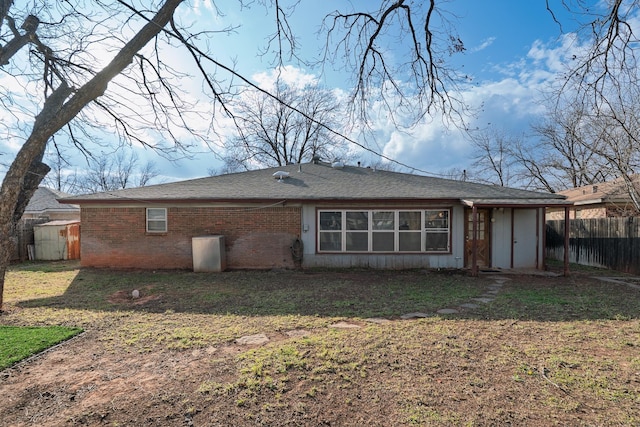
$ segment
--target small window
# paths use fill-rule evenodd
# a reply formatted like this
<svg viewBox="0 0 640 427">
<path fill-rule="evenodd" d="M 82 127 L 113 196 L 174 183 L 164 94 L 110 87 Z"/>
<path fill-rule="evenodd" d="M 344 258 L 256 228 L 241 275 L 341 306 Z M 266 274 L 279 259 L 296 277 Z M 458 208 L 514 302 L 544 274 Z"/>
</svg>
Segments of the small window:
<svg viewBox="0 0 640 427">
<path fill-rule="evenodd" d="M 450 230 L 449 225 L 449 210 L 445 209 L 440 210 L 425 210 L 425 251 L 430 252 L 449 252 L 449 234 Z"/>
<path fill-rule="evenodd" d="M 147 208 L 146 213 L 146 231 L 152 233 L 163 233 L 167 232 L 167 212 L 166 208 Z"/>
</svg>

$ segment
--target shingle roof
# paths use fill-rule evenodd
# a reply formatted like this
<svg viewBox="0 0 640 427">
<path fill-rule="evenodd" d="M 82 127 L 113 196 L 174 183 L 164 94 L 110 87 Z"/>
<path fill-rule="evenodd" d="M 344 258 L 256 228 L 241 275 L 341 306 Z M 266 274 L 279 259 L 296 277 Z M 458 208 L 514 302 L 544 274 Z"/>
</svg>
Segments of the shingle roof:
<svg viewBox="0 0 640 427">
<path fill-rule="evenodd" d="M 25 210 L 25 213 L 32 214 L 42 213 L 47 211 L 51 212 L 54 211 L 59 212 L 63 211 L 66 212 L 79 211 L 79 206 L 71 204 L 60 203 L 57 199 L 71 196 L 69 194 L 45 187 L 38 187 L 29 202 Z"/>
<path fill-rule="evenodd" d="M 496 186 L 351 166 L 335 168 L 323 163 L 318 164 L 308 163 L 203 178 L 158 185 L 70 197 L 62 200 L 75 203 L 150 201 L 246 201 L 267 200 L 280 201 L 333 200 L 417 200 L 471 200 L 492 199 L 505 203 L 509 201 L 532 204 L 566 204 L 564 196 Z M 272 175 L 279 171 L 288 172 L 288 177 L 281 180 Z"/>
<path fill-rule="evenodd" d="M 567 200 L 574 202 L 576 205 L 595 204 L 608 202 L 613 203 L 627 201 L 631 200 L 625 183 L 622 177 L 614 180 L 600 183 L 592 184 L 563 191 L 559 193 L 567 197 Z M 632 175 L 632 181 L 637 188 L 640 189 L 640 175 Z"/>
</svg>

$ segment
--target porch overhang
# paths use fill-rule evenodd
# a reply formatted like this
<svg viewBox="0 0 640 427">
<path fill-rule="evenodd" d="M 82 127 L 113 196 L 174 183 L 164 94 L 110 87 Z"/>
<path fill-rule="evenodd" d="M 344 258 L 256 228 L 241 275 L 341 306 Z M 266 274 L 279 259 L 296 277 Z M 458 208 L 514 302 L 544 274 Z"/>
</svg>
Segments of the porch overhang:
<svg viewBox="0 0 640 427">
<path fill-rule="evenodd" d="M 489 208 L 511 207 L 516 208 L 533 208 L 540 207 L 538 208 L 555 207 L 569 207 L 573 205 L 573 202 L 568 201 L 564 198 L 532 199 L 508 199 L 461 199 L 462 204 L 468 207 Z"/>
<path fill-rule="evenodd" d="M 477 208 L 510 208 L 514 209 L 521 208 L 547 208 L 551 207 L 560 208 L 564 208 L 565 216 L 564 259 L 564 275 L 569 276 L 569 212 L 570 208 L 574 203 L 566 200 L 564 196 L 561 198 L 531 199 L 460 199 L 461 203 L 465 206 L 472 209 L 473 226 L 472 237 L 472 276 L 478 276 L 477 253 Z"/>
</svg>

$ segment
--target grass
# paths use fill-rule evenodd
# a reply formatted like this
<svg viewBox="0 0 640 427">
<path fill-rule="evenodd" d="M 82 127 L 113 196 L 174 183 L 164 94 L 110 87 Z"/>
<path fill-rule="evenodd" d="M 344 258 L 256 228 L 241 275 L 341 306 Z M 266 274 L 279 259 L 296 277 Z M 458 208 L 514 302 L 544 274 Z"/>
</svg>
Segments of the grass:
<svg viewBox="0 0 640 427">
<path fill-rule="evenodd" d="M 82 332 L 81 328 L 72 328 L 56 326 L 38 327 L 0 326 L 0 363 L 0 369 L 6 368 L 28 357 L 38 353 L 70 338 Z"/>
<path fill-rule="evenodd" d="M 181 367 L 166 385 L 159 376 L 153 380 L 161 390 L 155 399 L 133 392 L 146 383 L 137 376 L 128 389 L 114 391 L 108 407 L 91 411 L 104 418 L 111 408 L 118 408 L 110 424 L 132 425 L 142 412 L 147 420 L 192 419 L 195 424 L 222 424 L 232 419 L 238 425 L 318 425 L 324 420 L 333 425 L 565 425 L 633 425 L 640 421 L 640 356 L 640 300 L 637 289 L 593 279 L 589 270 L 568 277 L 501 276 L 505 281 L 493 302 L 457 314 L 438 316 L 438 308 L 457 307 L 483 294 L 495 280 L 491 275 L 474 278 L 461 274 L 416 271 L 324 270 L 264 272 L 240 271 L 211 274 L 172 271 L 152 272 L 81 269 L 74 262 L 43 264 L 25 264 L 12 267 L 7 276 L 5 313 L 0 318 L 5 326 L 71 328 L 90 330 L 93 341 L 83 339 L 82 346 L 95 345 L 89 352 L 100 355 L 100 367 L 112 366 L 93 377 L 120 378 L 113 386 L 126 383 L 127 375 L 140 374 L 167 359 Z M 261 333 L 267 334 L 272 341 L 259 347 L 244 347 L 233 344 L 239 337 Z M 427 312 L 428 318 L 409 321 L 398 320 L 403 313 Z M 197 373 L 194 354 L 211 354 Z M 339 321 L 358 326 L 349 330 L 334 327 Z M 369 322 L 368 318 L 386 318 L 392 321 L 380 324 Z M 132 290 L 140 290 L 140 299 L 131 298 Z M 77 369 L 98 369 L 94 364 Z M 126 407 L 140 408 L 128 414 Z M 88 414 L 77 418 L 91 420 Z"/>
<path fill-rule="evenodd" d="M 134 289 L 138 289 L 142 297 L 153 299 L 152 303 L 139 307 L 147 311 L 164 312 L 168 310 L 179 312 L 257 316 L 303 315 L 337 317 L 371 317 L 399 316 L 408 307 L 431 312 L 444 304 L 457 304 L 479 295 L 484 290 L 477 285 L 481 280 L 443 274 L 430 276 L 413 272 L 378 272 L 362 271 L 362 277 L 350 273 L 349 277 L 341 278 L 340 273 L 331 271 L 289 272 L 238 271 L 219 274 L 207 274 L 178 271 L 161 272 L 106 272 L 102 270 L 64 270 L 47 272 L 35 271 L 28 265 L 11 269 L 8 278 L 26 285 L 10 288 L 4 298 L 9 301 L 13 298 L 20 299 L 22 307 L 58 307 L 97 310 L 117 310 L 133 301 L 126 300 Z M 28 285 L 27 273 L 37 285 Z M 122 292 L 122 298 L 112 299 L 117 292 Z M 328 275 L 332 276 L 331 281 L 324 278 Z"/>
</svg>

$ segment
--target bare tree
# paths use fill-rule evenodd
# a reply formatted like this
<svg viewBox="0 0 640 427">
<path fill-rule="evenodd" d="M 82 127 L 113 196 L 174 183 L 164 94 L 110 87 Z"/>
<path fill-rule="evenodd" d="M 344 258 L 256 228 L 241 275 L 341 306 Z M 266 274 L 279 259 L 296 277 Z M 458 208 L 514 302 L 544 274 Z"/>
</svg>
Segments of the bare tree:
<svg viewBox="0 0 640 427">
<path fill-rule="evenodd" d="M 278 79 L 273 92 L 276 98 L 259 91 L 253 91 L 243 94 L 234 105 L 234 110 L 239 136 L 225 142 L 225 166 L 228 171 L 278 166 L 310 160 L 315 157 L 331 160 L 338 157 L 344 160 L 348 153 L 347 141 L 337 136 L 343 126 L 341 122 L 341 108 L 334 94 L 313 84 L 302 87 L 292 87 Z"/>
<path fill-rule="evenodd" d="M 593 139 L 598 142 L 592 148 L 598 156 L 602 157 L 607 167 L 607 172 L 612 176 L 622 180 L 636 212 L 640 211 L 640 190 L 634 176 L 640 169 L 640 140 L 638 136 L 640 132 L 640 109 L 630 100 L 621 101 L 615 104 L 609 101 L 603 108 L 598 109 L 597 114 L 592 120 L 591 130 L 594 134 Z M 626 91 L 625 95 L 637 96 L 640 92 L 640 87 L 635 86 Z"/>
<path fill-rule="evenodd" d="M 105 93 L 108 83 L 125 70 L 136 57 L 142 59 L 138 52 L 157 36 L 172 18 L 174 12 L 183 0 L 166 0 L 157 10 L 126 43 L 120 43 L 116 53 L 108 64 L 96 72 L 83 61 L 79 43 L 70 43 L 56 51 L 46 43 L 54 45 L 60 40 L 51 38 L 63 31 L 67 31 L 69 27 L 43 23 L 43 31 L 39 31 L 41 19 L 32 14 L 25 16 L 19 30 L 12 12 L 12 1 L 3 0 L 0 4 L 0 23 L 6 23 L 8 30 L 2 29 L 2 48 L 0 52 L 0 66 L 20 80 L 26 73 L 19 75 L 18 69 L 26 67 L 19 62 L 26 60 L 20 50 L 28 46 L 29 59 L 34 66 L 31 78 L 41 95 L 36 103 L 38 112 L 27 136 L 6 173 L 0 189 L 0 309 L 2 305 L 5 273 L 10 259 L 15 224 L 19 221 L 29 200 L 50 168 L 42 162 L 47 144 L 51 137 L 67 125 L 90 103 L 100 106 L 107 112 L 114 111 L 97 99 Z M 56 2 L 51 8 L 60 8 L 62 22 L 66 24 L 90 18 L 71 5 Z M 95 34 L 82 36 L 79 31 L 68 31 L 76 37 L 75 41 L 90 44 Z M 15 98 L 16 93 L 6 89 L 2 102 L 3 108 L 12 111 L 5 100 Z"/>
<path fill-rule="evenodd" d="M 157 177 L 159 173 L 153 161 L 148 161 L 140 167 L 139 162 L 139 158 L 135 152 L 128 154 L 123 151 L 119 151 L 115 156 L 111 156 L 103 155 L 90 158 L 88 162 L 88 168 L 77 173 L 77 187 L 78 191 L 88 193 L 110 191 L 132 187 L 142 187 L 148 185 L 149 181 Z"/>
<path fill-rule="evenodd" d="M 474 178 L 479 181 L 500 186 L 509 186 L 513 177 L 511 149 L 517 143 L 516 138 L 504 131 L 493 128 L 476 131 L 471 133 L 471 139 L 475 149 L 472 166 Z"/>
<path fill-rule="evenodd" d="M 603 136 L 602 125 L 606 122 L 603 117 L 595 116 L 574 104 L 548 114 L 545 119 L 532 125 L 533 135 L 512 135 L 492 129 L 472 134 L 476 150 L 472 173 L 476 179 L 498 185 L 508 185 L 553 192 L 605 181 L 620 175 L 610 167 L 615 164 L 612 156 L 606 156 L 604 149 L 611 144 Z"/>
<path fill-rule="evenodd" d="M 601 156 L 611 166 L 608 170 L 610 174 L 625 181 L 630 197 L 636 208 L 640 210 L 640 194 L 633 184 L 632 174 L 637 170 L 637 154 L 640 149 L 637 102 L 640 91 L 638 68 L 638 38 L 634 28 L 640 6 L 640 0 L 613 0 L 606 4 L 607 8 L 600 13 L 591 5 L 581 2 L 562 2 L 563 6 L 576 15 L 584 24 L 577 33 L 576 40 L 584 43 L 584 49 L 575 56 L 573 61 L 569 64 L 562 84 L 558 90 L 555 114 L 560 114 L 567 105 L 578 108 L 589 121 L 594 133 L 589 139 L 582 141 L 585 148 L 591 148 L 597 156 Z M 593 148 L 588 144 L 596 140 L 599 144 Z"/>
<path fill-rule="evenodd" d="M 614 176 L 611 171 L 605 158 L 598 153 L 602 141 L 596 135 L 593 131 L 594 127 L 593 117 L 587 115 L 583 109 L 574 105 L 548 115 L 543 121 L 532 125 L 533 133 L 540 141 L 532 147 L 540 161 L 545 163 L 543 169 L 547 171 L 548 179 L 554 181 L 554 188 L 558 190 L 573 188 L 605 181 Z"/>
<path fill-rule="evenodd" d="M 352 113 L 366 123 L 370 123 L 371 101 L 375 100 L 384 108 L 398 127 L 411 126 L 428 114 L 441 113 L 445 119 L 449 118 L 453 124 L 461 126 L 467 108 L 457 95 L 456 89 L 467 77 L 447 66 L 451 55 L 465 51 L 464 43 L 455 30 L 455 24 L 449 19 L 452 15 L 438 6 L 447 2 L 435 0 L 412 2 L 401 0 L 382 0 L 378 3 L 371 3 L 368 10 L 349 10 L 347 5 L 343 11 L 337 11 L 325 17 L 323 28 L 328 39 L 322 60 L 332 63 L 338 58 L 348 72 L 353 72 L 353 90 L 351 100 L 348 104 Z M 403 57 L 398 59 L 397 52 L 403 52 Z M 400 116 L 402 121 L 394 120 Z"/>
<path fill-rule="evenodd" d="M 66 154 L 55 142 L 55 137 L 52 137 L 52 141 L 53 152 L 49 152 L 45 153 L 45 158 L 51 169 L 44 179 L 43 182 L 49 187 L 65 193 L 78 193 L 78 177 L 76 171 L 70 171 L 71 164 L 66 159 Z"/>
</svg>

